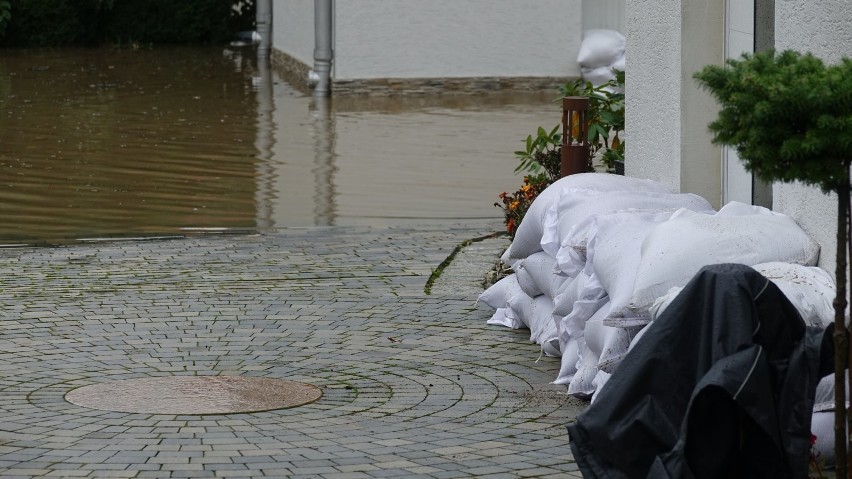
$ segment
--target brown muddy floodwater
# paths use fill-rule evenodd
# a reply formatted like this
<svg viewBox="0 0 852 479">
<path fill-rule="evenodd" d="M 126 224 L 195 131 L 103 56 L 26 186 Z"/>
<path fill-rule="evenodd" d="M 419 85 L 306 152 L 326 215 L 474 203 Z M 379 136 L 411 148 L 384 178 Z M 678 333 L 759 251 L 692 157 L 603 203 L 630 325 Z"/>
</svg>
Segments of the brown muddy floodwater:
<svg viewBox="0 0 852 479">
<path fill-rule="evenodd" d="M 539 126 L 554 127 L 562 114 L 552 95 L 483 95 L 406 98 L 340 97 L 318 102 L 254 60 L 253 49 L 159 47 L 150 50 L 110 49 L 7 50 L 0 51 L 0 245 L 57 243 L 98 238 L 163 236 L 215 231 L 260 232 L 289 227 L 416 223 L 502 217 L 494 203 L 499 192 L 517 190 L 522 179 L 512 172 L 517 163 L 512 152 L 522 146 L 521 140 Z"/>
</svg>

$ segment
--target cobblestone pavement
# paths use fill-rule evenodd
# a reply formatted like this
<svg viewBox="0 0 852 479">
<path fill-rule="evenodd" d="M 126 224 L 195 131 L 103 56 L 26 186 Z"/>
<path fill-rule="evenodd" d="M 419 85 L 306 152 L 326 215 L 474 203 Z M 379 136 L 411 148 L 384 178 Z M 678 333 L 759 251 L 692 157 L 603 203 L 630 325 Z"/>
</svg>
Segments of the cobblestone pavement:
<svg viewBox="0 0 852 479">
<path fill-rule="evenodd" d="M 476 274 L 440 280 L 430 296 L 423 289 L 432 270 L 462 241 L 496 231 L 500 225 L 482 222 L 453 227 L 323 228 L 295 229 L 259 236 L 213 236 L 151 241 L 127 241 L 52 248 L 0 249 L 0 477 L 135 477 L 452 478 L 579 477 L 567 443 L 566 425 L 583 406 L 549 383 L 558 373 L 558 359 L 541 358 L 525 332 L 484 325 L 491 311 L 474 304 L 479 287 L 474 283 L 500 255 L 500 241 L 481 245 L 466 269 L 481 268 Z M 312 404 L 271 412 L 217 415 L 123 413 L 84 408 L 65 401 L 64 396 L 75 388 L 108 381 L 176 375 L 230 375 L 278 378 L 320 386 L 323 396 Z"/>
</svg>

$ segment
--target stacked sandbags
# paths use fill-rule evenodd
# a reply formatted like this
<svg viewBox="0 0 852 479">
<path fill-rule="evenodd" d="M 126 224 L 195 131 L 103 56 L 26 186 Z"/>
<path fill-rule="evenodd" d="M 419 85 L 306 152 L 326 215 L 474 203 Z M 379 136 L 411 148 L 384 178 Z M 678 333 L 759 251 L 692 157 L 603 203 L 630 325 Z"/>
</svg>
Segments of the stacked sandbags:
<svg viewBox="0 0 852 479">
<path fill-rule="evenodd" d="M 583 79 L 597 86 L 601 85 L 616 78 L 613 69 L 625 71 L 625 38 L 619 31 L 603 29 L 592 29 L 584 32 L 577 60 L 580 66 Z"/>
<path fill-rule="evenodd" d="M 501 259 L 515 271 L 480 295 L 480 300 L 496 310 L 488 323 L 516 328 L 529 327 L 531 341 L 541 345 L 544 354 L 561 357 L 564 366 L 557 380 L 566 384 L 574 374 L 583 347 L 582 332 L 586 321 L 606 304 L 606 293 L 584 271 L 582 265 L 569 272 L 560 270 L 556 257 L 561 245 L 585 246 L 589 228 L 578 226 L 587 224 L 590 218 L 631 208 L 647 209 L 671 213 L 681 208 L 691 208 L 701 211 L 712 211 L 708 202 L 695 195 L 671 193 L 668 187 L 656 182 L 617 175 L 589 173 L 569 176 L 559 180 L 542 192 L 531 205 L 519 227 L 512 243 Z"/>
<path fill-rule="evenodd" d="M 650 212 L 625 212 L 597 217 L 586 250 L 585 270 L 609 297 L 608 311 L 587 321 L 583 334 L 586 346 L 595 350 L 579 351 L 582 359 L 578 372 L 569 384 L 569 393 L 584 396 L 593 395 L 609 376 L 597 376 L 598 371 L 611 375 L 628 353 L 630 344 L 635 344 L 645 331 L 645 326 L 662 314 L 687 282 L 704 266 L 720 263 L 747 264 L 775 283 L 797 309 L 808 326 L 824 327 L 833 320 L 834 283 L 826 272 L 813 266 L 818 258 L 819 246 L 787 216 L 759 207 L 732 202 L 713 215 L 681 209 L 673 214 Z M 589 384 L 589 378 L 598 378 L 594 388 Z M 589 363 L 589 358 L 598 360 L 596 364 Z"/>
<path fill-rule="evenodd" d="M 702 266 L 720 263 L 748 264 L 777 284 L 796 307 L 808 325 L 822 327 L 833 319 L 834 286 L 829 275 L 814 266 L 820 248 L 790 217 L 759 207 L 732 202 L 716 213 L 704 199 L 691 194 L 675 194 L 659 183 L 615 175 L 593 173 L 568 176 L 553 184 L 534 201 L 518 229 L 514 240 L 501 259 L 516 272 L 484 292 L 479 299 L 496 310 L 489 323 L 530 330 L 530 340 L 541 345 L 545 354 L 561 357 L 560 371 L 554 382 L 566 385 L 570 395 L 592 399 L 646 331 L 645 326 L 657 317 Z"/>
</svg>

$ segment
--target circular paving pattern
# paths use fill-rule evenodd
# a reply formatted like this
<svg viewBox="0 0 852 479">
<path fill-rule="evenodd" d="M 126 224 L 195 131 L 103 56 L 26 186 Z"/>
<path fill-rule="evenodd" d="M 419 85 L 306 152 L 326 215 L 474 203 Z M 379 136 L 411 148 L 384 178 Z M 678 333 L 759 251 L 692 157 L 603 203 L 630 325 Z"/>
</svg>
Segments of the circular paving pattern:
<svg viewBox="0 0 852 479">
<path fill-rule="evenodd" d="M 95 384 L 70 391 L 65 397 L 67 401 L 79 406 L 106 411 L 157 414 L 223 414 L 257 412 L 289 408 L 314 402 L 323 395 L 318 387 L 308 384 L 271 378 L 227 376 L 176 376 L 133 379 Z"/>
</svg>

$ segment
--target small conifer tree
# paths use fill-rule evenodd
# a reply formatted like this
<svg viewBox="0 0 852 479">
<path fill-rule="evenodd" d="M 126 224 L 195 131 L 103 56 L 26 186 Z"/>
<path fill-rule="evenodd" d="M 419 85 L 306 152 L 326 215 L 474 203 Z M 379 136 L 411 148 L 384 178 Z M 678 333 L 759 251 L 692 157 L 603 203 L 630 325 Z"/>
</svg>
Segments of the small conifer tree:
<svg viewBox="0 0 852 479">
<path fill-rule="evenodd" d="M 800 182 L 819 187 L 825 192 L 834 191 L 838 195 L 836 284 L 834 341 L 835 345 L 835 454 L 838 478 L 846 478 L 852 456 L 847 454 L 847 419 L 844 372 L 849 366 L 848 336 L 845 326 L 847 249 L 850 220 L 850 163 L 852 159 L 852 60 L 844 59 L 838 64 L 826 66 L 818 57 L 787 50 L 779 54 L 767 51 L 728 61 L 726 66 L 707 66 L 694 77 L 716 97 L 722 107 L 718 118 L 710 124 L 715 143 L 735 147 L 746 169 L 765 181 Z"/>
</svg>

